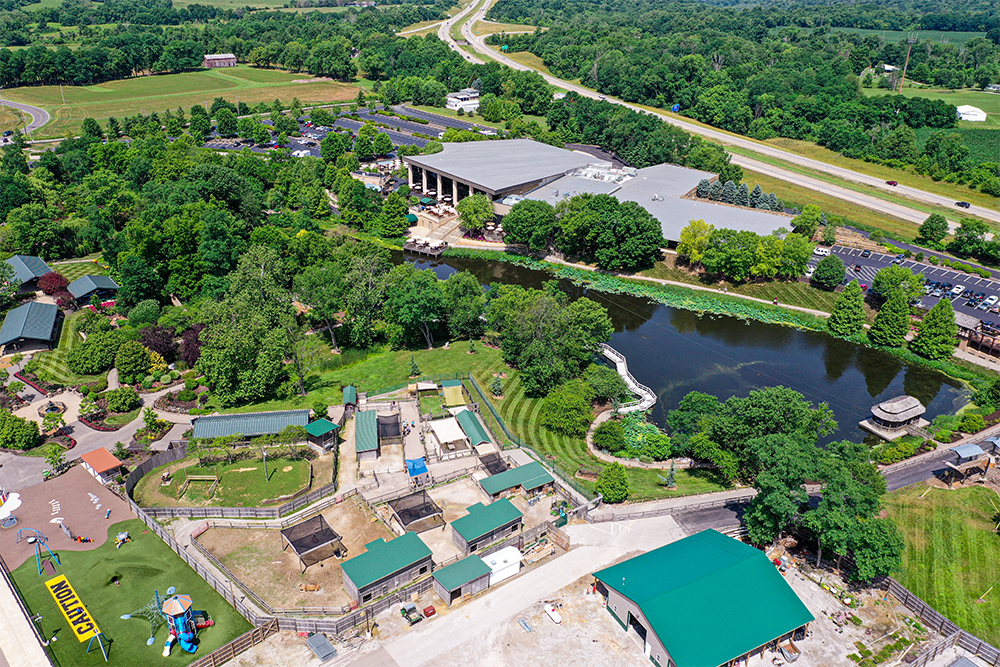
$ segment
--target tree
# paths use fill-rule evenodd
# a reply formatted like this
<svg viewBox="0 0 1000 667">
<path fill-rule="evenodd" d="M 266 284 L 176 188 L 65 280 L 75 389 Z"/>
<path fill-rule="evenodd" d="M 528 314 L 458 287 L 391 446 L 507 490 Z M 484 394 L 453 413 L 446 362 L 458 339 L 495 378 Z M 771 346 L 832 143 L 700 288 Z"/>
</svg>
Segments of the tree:
<svg viewBox="0 0 1000 667">
<path fill-rule="evenodd" d="M 595 489 L 602 497 L 604 502 L 613 504 L 622 502 L 627 499 L 629 490 L 629 482 L 626 468 L 619 463 L 613 462 L 603 468 L 598 477 Z"/>
<path fill-rule="evenodd" d="M 389 308 L 394 315 L 398 324 L 409 334 L 418 332 L 423 335 L 428 349 L 433 348 L 433 330 L 437 323 L 444 319 L 445 311 L 445 301 L 440 282 L 432 269 L 420 271 L 413 270 L 411 264 L 400 265 L 405 268 L 403 279 L 395 284 L 390 297 Z"/>
<path fill-rule="evenodd" d="M 701 179 L 698 184 L 696 191 L 696 195 L 700 198 L 708 198 L 711 185 L 708 179 Z"/>
<path fill-rule="evenodd" d="M 499 397 L 503 395 L 503 387 L 502 382 L 499 376 L 495 376 L 493 380 L 490 385 L 490 390 L 491 394 L 495 397 Z"/>
<path fill-rule="evenodd" d="M 162 283 L 157 272 L 141 257 L 131 254 L 119 261 L 119 270 L 118 281 L 120 288 L 116 297 L 119 305 L 126 307 L 133 306 L 146 299 L 156 299 L 160 294 Z"/>
<path fill-rule="evenodd" d="M 58 273 L 54 272 L 50 272 L 39 277 L 37 281 L 38 288 L 46 295 L 52 295 L 66 290 L 68 286 L 69 282 L 65 277 Z"/>
<path fill-rule="evenodd" d="M 329 334 L 334 352 L 339 352 L 335 331 L 337 314 L 344 308 L 344 275 L 345 269 L 341 263 L 328 262 L 324 264 L 307 267 L 294 278 L 294 287 L 300 300 L 312 309 L 310 314 L 324 323 Z"/>
<path fill-rule="evenodd" d="M 398 238 L 404 236 L 410 224 L 408 220 L 409 206 L 407 198 L 395 191 L 389 194 L 383 203 L 381 218 L 379 222 L 378 234 L 384 238 Z"/>
<path fill-rule="evenodd" d="M 850 544 L 856 567 L 850 578 L 861 581 L 869 581 L 878 577 L 891 575 L 898 571 L 902 565 L 902 554 L 905 544 L 895 524 L 891 519 L 874 518 L 856 524 L 850 535 Z"/>
<path fill-rule="evenodd" d="M 901 290 L 895 290 L 881 307 L 868 334 L 869 338 L 874 344 L 887 347 L 901 347 L 909 329 L 910 319 L 909 305 L 905 293 Z"/>
<path fill-rule="evenodd" d="M 779 275 L 786 278 L 798 278 L 806 271 L 815 246 L 809 239 L 796 233 L 791 233 L 784 238 L 781 250 L 781 257 L 779 271 Z"/>
<path fill-rule="evenodd" d="M 724 203 L 731 204 L 735 204 L 738 194 L 738 190 L 736 184 L 730 180 L 725 183 L 719 199 Z"/>
<path fill-rule="evenodd" d="M 557 224 L 556 209 L 550 204 L 542 200 L 526 199 L 515 204 L 503 219 L 503 224 L 507 237 L 507 242 L 522 243 L 528 245 L 532 250 L 541 251 L 548 247 L 550 238 Z"/>
<path fill-rule="evenodd" d="M 812 277 L 812 281 L 826 289 L 832 290 L 844 280 L 846 274 L 846 270 L 843 262 L 837 255 L 828 255 L 818 262 Z"/>
<path fill-rule="evenodd" d="M 822 236 L 822 244 L 829 246 L 833 246 L 836 242 L 837 238 L 836 233 L 837 226 L 830 224 L 828 224 L 823 227 Z"/>
<path fill-rule="evenodd" d="M 60 446 L 56 444 L 51 444 L 45 448 L 45 461 L 53 471 L 57 471 L 63 467 L 66 463 L 65 450 Z"/>
<path fill-rule="evenodd" d="M 154 323 L 158 320 L 161 310 L 159 303 L 156 300 L 148 299 L 139 303 L 133 308 L 128 313 L 129 324 L 136 328 L 140 328 L 146 325 Z"/>
<path fill-rule="evenodd" d="M 752 192 L 748 195 L 749 206 L 756 209 L 761 208 L 764 200 L 764 195 L 759 184 L 756 184 Z"/>
<path fill-rule="evenodd" d="M 393 145 L 390 137 L 385 132 L 379 132 L 374 137 L 372 141 L 372 145 L 375 155 L 386 155 L 393 151 Z"/>
<path fill-rule="evenodd" d="M 39 444 L 40 439 L 39 424 L 34 421 L 15 416 L 8 410 L 0 409 L 0 447 L 7 449 L 13 449 L 22 451 L 34 448 Z"/>
<path fill-rule="evenodd" d="M 800 435 L 772 434 L 751 442 L 750 446 L 760 469 L 755 478 L 754 485 L 758 492 L 744 516 L 751 542 L 760 544 L 769 543 L 780 537 L 808 502 L 808 495 L 805 491 L 804 485 L 814 469 L 817 447 Z"/>
<path fill-rule="evenodd" d="M 66 424 L 65 419 L 62 413 L 52 412 L 47 412 L 43 418 L 42 426 L 44 433 L 52 433 Z"/>
<path fill-rule="evenodd" d="M 593 437 L 593 446 L 599 450 L 608 452 L 615 455 L 626 447 L 625 433 L 622 425 L 620 421 L 616 419 L 609 419 L 601 424 L 594 430 Z"/>
<path fill-rule="evenodd" d="M 805 206 L 800 214 L 792 220 L 792 226 L 795 232 L 807 237 L 811 239 L 820 226 L 822 218 L 822 210 L 817 206 L 811 204 Z"/>
<path fill-rule="evenodd" d="M 908 301 L 924 295 L 923 284 L 923 276 L 913 273 L 910 269 L 897 265 L 891 265 L 878 271 L 872 283 L 871 292 L 885 298 L 893 292 L 898 290 L 903 292 Z"/>
<path fill-rule="evenodd" d="M 623 401 L 630 397 L 631 393 L 624 381 L 617 371 L 609 367 L 596 364 L 589 364 L 583 375 L 584 381 L 592 388 L 594 395 L 594 400 L 606 403 L 611 403 L 615 401 Z"/>
<path fill-rule="evenodd" d="M 740 184 L 738 190 L 735 202 L 736 206 L 747 207 L 751 206 L 750 191 L 748 186 L 745 182 Z"/>
<path fill-rule="evenodd" d="M 115 357 L 115 366 L 118 370 L 120 378 L 125 382 L 131 384 L 138 382 L 146 375 L 150 367 L 150 352 L 137 341 L 128 341 L 120 346 Z"/>
<path fill-rule="evenodd" d="M 592 403 L 594 395 L 593 389 L 583 380 L 578 378 L 562 384 L 548 394 L 543 401 L 539 415 L 540 424 L 548 430 L 568 436 L 579 437 L 585 435 L 593 419 Z"/>
<path fill-rule="evenodd" d="M 29 167 L 24 152 L 27 147 L 27 143 L 20 131 L 16 131 L 11 142 L 6 145 L 3 149 L 2 158 L 0 158 L 0 172 L 5 172 L 9 174 L 29 174 Z"/>
<path fill-rule="evenodd" d="M 857 280 L 852 280 L 836 300 L 831 314 L 827 322 L 828 327 L 831 332 L 839 336 L 852 336 L 862 332 L 866 321 L 864 309 L 864 295 Z"/>
<path fill-rule="evenodd" d="M 958 329 L 955 320 L 955 315 L 951 300 L 943 297 L 927 314 L 919 326 L 919 332 L 909 346 L 912 351 L 928 359 L 938 360 L 950 357 L 958 343 L 957 335 Z"/>
<path fill-rule="evenodd" d="M 456 337 L 467 337 L 471 338 L 482 330 L 482 323 L 481 318 L 485 308 L 486 300 L 482 287 L 474 275 L 466 271 L 453 273 L 443 284 L 444 299 L 450 333 Z"/>
<path fill-rule="evenodd" d="M 229 108 L 221 108 L 216 113 L 217 133 L 223 137 L 232 137 L 237 136 L 237 132 L 238 124 L 236 115 Z"/>
<path fill-rule="evenodd" d="M 677 251 L 679 255 L 686 257 L 690 264 L 697 264 L 701 263 L 705 250 L 708 245 L 710 237 L 715 230 L 714 226 L 701 219 L 696 219 L 689 222 L 681 231 Z M 506 224 L 506 218 L 503 223 Z"/>
<path fill-rule="evenodd" d="M 475 233 L 482 229 L 486 223 L 494 218 L 493 204 L 488 195 L 482 194 L 474 194 L 460 200 L 456 206 L 462 226 L 469 231 Z"/>
<path fill-rule="evenodd" d="M 109 411 L 119 413 L 126 413 L 136 409 L 142 404 L 142 399 L 136 390 L 131 387 L 122 387 L 107 392 L 106 397 Z"/>
<path fill-rule="evenodd" d="M 916 240 L 917 243 L 926 243 L 936 245 L 941 243 L 949 231 L 947 219 L 943 216 L 935 213 L 930 215 L 920 226 Z"/>
<path fill-rule="evenodd" d="M 94 118 L 88 117 L 83 120 L 81 128 L 81 133 L 83 137 L 100 140 L 104 138 L 104 134 L 97 121 Z"/>
<path fill-rule="evenodd" d="M 419 366 L 415 359 L 415 355 L 411 355 L 410 366 L 410 377 L 417 377 L 422 373 Z"/>
</svg>

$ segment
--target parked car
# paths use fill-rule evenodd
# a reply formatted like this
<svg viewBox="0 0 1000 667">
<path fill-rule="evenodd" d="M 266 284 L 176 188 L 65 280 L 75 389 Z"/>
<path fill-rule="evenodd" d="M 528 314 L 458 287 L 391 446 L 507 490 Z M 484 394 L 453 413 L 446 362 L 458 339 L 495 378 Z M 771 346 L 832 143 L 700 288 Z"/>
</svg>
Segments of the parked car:
<svg viewBox="0 0 1000 667">
<path fill-rule="evenodd" d="M 897 256 L 892 260 L 892 264 L 896 264 L 897 265 L 902 263 L 905 259 L 905 255 L 901 254 Z"/>
<path fill-rule="evenodd" d="M 944 295 L 944 292 L 942 288 L 938 287 L 939 288 L 934 289 L 930 296 L 932 296 L 940 298 Z"/>
<path fill-rule="evenodd" d="M 953 298 L 957 297 L 963 293 L 965 289 L 963 285 L 955 285 L 950 291 L 950 296 Z"/>
<path fill-rule="evenodd" d="M 813 250 L 813 254 L 817 256 L 824 257 L 829 256 L 831 253 L 830 249 L 824 247 L 818 246 Z"/>
<path fill-rule="evenodd" d="M 809 266 L 806 271 L 805 273 L 805 277 L 810 278 L 814 274 L 816 267 L 812 266 Z"/>
<path fill-rule="evenodd" d="M 866 258 L 870 257 L 872 255 L 872 251 L 866 249 L 861 253 L 861 257 Z"/>
<path fill-rule="evenodd" d="M 968 202 L 963 201 L 959 201 L 955 203 L 956 206 L 967 209 L 971 208 L 971 204 Z"/>
<path fill-rule="evenodd" d="M 898 182 L 894 180 L 887 180 L 885 183 L 890 186 L 897 186 L 898 184 Z"/>
</svg>

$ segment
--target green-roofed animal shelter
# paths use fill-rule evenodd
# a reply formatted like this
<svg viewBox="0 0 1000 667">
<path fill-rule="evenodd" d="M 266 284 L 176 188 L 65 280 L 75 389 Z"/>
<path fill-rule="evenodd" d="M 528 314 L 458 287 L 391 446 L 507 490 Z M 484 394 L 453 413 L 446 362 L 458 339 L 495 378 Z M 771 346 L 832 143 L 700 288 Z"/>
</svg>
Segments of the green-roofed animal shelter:
<svg viewBox="0 0 1000 667">
<path fill-rule="evenodd" d="M 310 409 L 291 410 L 206 416 L 196 418 L 193 422 L 192 439 L 210 439 L 238 435 L 248 438 L 264 435 L 272 435 L 280 433 L 289 426 L 308 426 Z"/>
<path fill-rule="evenodd" d="M 607 609 L 627 633 L 638 639 L 653 663 L 662 667 L 716 667 L 760 651 L 771 641 L 791 639 L 794 633 L 815 618 L 762 551 L 709 529 L 594 573 L 607 600 Z"/>
<path fill-rule="evenodd" d="M 343 405 L 357 405 L 357 391 L 356 387 L 352 386 L 348 386 L 343 389 Z"/>
<path fill-rule="evenodd" d="M 343 562 L 341 566 L 343 585 L 350 596 L 360 604 L 365 604 L 414 581 L 432 570 L 432 553 L 416 533 L 409 532 L 388 542 L 380 538 L 365 545 L 367 551 Z"/>
<path fill-rule="evenodd" d="M 0 329 L 0 346 L 12 345 L 15 349 L 25 342 L 32 340 L 46 342 L 51 349 L 55 334 L 55 330 L 60 314 L 59 308 L 53 304 L 45 304 L 32 301 L 13 309 L 8 312 Z"/>
<path fill-rule="evenodd" d="M 481 488 L 492 498 L 504 497 L 521 490 L 527 495 L 534 492 L 542 492 L 554 485 L 554 479 L 539 462 L 533 461 L 529 463 L 483 479 L 479 481 Z"/>
<path fill-rule="evenodd" d="M 340 426 L 332 422 L 325 418 L 321 418 L 306 425 L 306 430 L 309 435 L 309 441 L 317 445 L 325 448 L 331 444 L 335 445 L 337 441 L 337 432 Z"/>
<path fill-rule="evenodd" d="M 485 443 L 489 443 L 491 441 L 482 425 L 476 416 L 470 410 L 464 410 L 457 413 L 456 418 L 460 426 L 470 442 L 472 447 Z"/>
<path fill-rule="evenodd" d="M 465 554 L 474 552 L 519 532 L 523 526 L 523 514 L 505 497 L 488 505 L 477 503 L 467 508 L 470 513 L 452 522 L 452 542 Z"/>
<path fill-rule="evenodd" d="M 373 410 L 367 410 L 356 413 L 355 418 L 355 445 L 358 461 L 372 461 L 377 459 L 380 455 L 377 412 Z"/>
<path fill-rule="evenodd" d="M 120 289 L 118 284 L 110 276 L 94 275 L 86 275 L 70 283 L 67 288 L 68 290 L 78 302 L 89 299 L 95 293 L 102 297 L 111 295 Z"/>
<path fill-rule="evenodd" d="M 14 255 L 5 261 L 13 267 L 16 279 L 21 283 L 21 289 L 34 291 L 36 285 L 35 281 L 42 276 L 54 272 L 45 261 L 38 257 L 34 256 Z"/>
<path fill-rule="evenodd" d="M 449 606 L 467 596 L 486 590 L 489 586 L 489 581 L 491 570 L 480 557 L 472 555 L 446 567 L 434 571 L 434 589 L 442 600 Z"/>
</svg>

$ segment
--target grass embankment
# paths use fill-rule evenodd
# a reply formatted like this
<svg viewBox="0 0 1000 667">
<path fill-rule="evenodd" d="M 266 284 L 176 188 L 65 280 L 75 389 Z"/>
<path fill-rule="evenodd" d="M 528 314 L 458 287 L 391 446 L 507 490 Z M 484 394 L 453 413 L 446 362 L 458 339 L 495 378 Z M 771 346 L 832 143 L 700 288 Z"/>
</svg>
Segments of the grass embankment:
<svg viewBox="0 0 1000 667">
<path fill-rule="evenodd" d="M 19 129 L 23 131 L 24 125 L 22 118 L 20 114 L 5 106 L 3 110 L 0 110 L 0 133 L 10 130 L 11 131 Z"/>
<path fill-rule="evenodd" d="M 517 33 L 533 33 L 538 29 L 536 26 L 521 24 L 497 23 L 489 21 L 477 21 L 471 28 L 474 35 L 490 35 L 502 33 L 514 34 Z"/>
<path fill-rule="evenodd" d="M 955 490 L 933 489 L 923 498 L 918 497 L 928 489 L 922 484 L 889 494 L 885 500 L 886 509 L 902 531 L 906 544 L 899 581 L 942 614 L 967 631 L 995 645 L 1000 644 L 1000 626 L 995 622 L 1000 613 L 1000 588 L 989 589 L 1000 582 L 1000 540 L 995 529 L 1000 501 L 995 491 L 984 487 L 975 487 Z"/>
<path fill-rule="evenodd" d="M 306 489 L 310 480 L 310 462 L 305 460 L 290 460 L 286 458 L 268 458 L 266 482 L 264 476 L 265 468 L 261 458 L 238 461 L 228 464 L 197 466 L 197 457 L 191 457 L 153 470 L 142 479 L 133 492 L 134 500 L 145 507 L 209 506 L 218 507 L 255 507 L 279 504 L 289 501 L 287 497 Z M 332 456 L 313 460 L 313 478 L 319 486 L 332 480 Z M 221 480 L 212 497 L 208 498 L 208 491 L 213 483 L 209 481 L 192 481 L 178 499 L 178 491 L 190 475 L 217 475 Z M 169 469 L 173 473 L 171 483 L 165 487 L 160 484 L 161 475 Z"/>
<path fill-rule="evenodd" d="M 59 664 L 80 667 L 97 666 L 128 667 L 165 663 L 185 665 L 215 650 L 251 628 L 250 624 L 138 519 L 113 524 L 108 529 L 108 542 L 91 551 L 65 551 L 59 554 L 62 564 L 55 570 L 66 577 L 106 638 L 112 641 L 107 664 L 99 649 L 86 653 L 86 643 L 77 642 L 44 583 L 52 577 L 38 575 L 34 558 L 30 558 L 13 572 L 13 577 L 29 610 L 43 617 L 39 624 L 45 637 L 55 634 L 60 640 L 49 645 Z M 153 646 L 147 646 L 146 641 L 150 635 L 150 623 L 146 618 L 120 619 L 121 615 L 140 609 L 153 598 L 154 588 L 163 595 L 170 586 L 176 587 L 177 593 L 191 595 L 195 609 L 206 611 L 216 624 L 199 632 L 199 650 L 197 654 L 188 654 L 175 646 L 168 661 L 159 657 L 167 635 L 165 625 L 159 627 Z M 133 541 L 116 550 L 114 536 L 120 531 L 128 531 Z M 119 577 L 120 587 L 112 581 Z"/>
<path fill-rule="evenodd" d="M 505 122 L 492 122 L 484 120 L 478 113 L 475 115 L 464 114 L 460 116 L 456 111 L 451 109 L 427 106 L 411 106 L 412 108 L 430 113 L 457 119 L 478 125 L 500 129 L 505 129 Z M 522 114 L 522 119 L 526 122 L 537 122 L 542 129 L 547 130 L 548 126 L 547 120 L 544 116 L 540 116 L 527 114 Z"/>
<path fill-rule="evenodd" d="M 34 355 L 33 359 L 37 367 L 37 373 L 39 377 L 46 381 L 68 386 L 94 382 L 105 376 L 101 375 L 89 376 L 76 374 L 69 367 L 66 360 L 68 353 L 83 343 L 83 339 L 77 332 L 77 325 L 84 311 L 78 311 L 65 318 L 61 326 L 61 332 L 57 348 L 51 351 L 38 353 Z"/>
<path fill-rule="evenodd" d="M 526 51 L 511 52 L 503 53 L 500 47 L 487 44 L 487 47 L 513 60 L 539 72 L 546 75 L 556 77 L 544 63 L 541 57 Z M 573 80 L 572 83 L 579 83 L 579 80 Z M 490 60 L 484 56 L 485 60 Z"/>
<path fill-rule="evenodd" d="M 91 117 L 104 124 L 107 118 L 174 110 L 179 106 L 188 111 L 191 106 L 210 104 L 215 97 L 222 96 L 235 104 L 237 94 L 240 101 L 252 105 L 262 102 L 270 103 L 276 98 L 289 104 L 295 96 L 306 106 L 355 99 L 358 86 L 330 81 L 295 82 L 312 80 L 311 74 L 262 69 L 240 66 L 235 68 L 216 69 L 111 81 L 93 86 L 64 87 L 66 102 L 63 106 L 59 86 L 21 87 L 3 91 L 5 98 L 45 108 L 54 117 L 51 122 L 35 133 L 35 138 L 58 137 L 78 131 L 84 118 Z"/>
</svg>

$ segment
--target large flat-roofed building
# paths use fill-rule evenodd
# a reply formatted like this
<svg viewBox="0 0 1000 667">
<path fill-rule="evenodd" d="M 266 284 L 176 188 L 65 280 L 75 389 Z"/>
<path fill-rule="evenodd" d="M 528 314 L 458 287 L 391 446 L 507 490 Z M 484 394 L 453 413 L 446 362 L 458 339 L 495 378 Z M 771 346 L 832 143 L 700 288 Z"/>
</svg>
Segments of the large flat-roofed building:
<svg viewBox="0 0 1000 667">
<path fill-rule="evenodd" d="M 430 155 L 404 156 L 403 161 L 407 168 L 410 184 L 418 186 L 425 195 L 432 191 L 438 196 L 450 195 L 456 203 L 461 199 L 472 194 L 485 193 L 494 201 L 510 194 L 525 194 L 595 161 L 592 156 L 555 147 L 528 139 L 480 141 L 458 143 L 445 143 L 442 152 Z"/>
<path fill-rule="evenodd" d="M 545 201 L 553 205 L 580 194 L 608 194 L 623 202 L 630 201 L 639 204 L 659 221 L 665 240 L 679 241 L 680 232 L 691 220 L 702 219 L 718 228 L 732 229 L 766 235 L 782 227 L 790 229 L 792 217 L 783 213 L 725 205 L 688 195 L 694 190 L 702 179 L 714 180 L 715 174 L 671 164 L 662 164 L 637 170 L 610 170 L 588 169 L 568 174 L 526 194 L 525 198 Z"/>
</svg>

